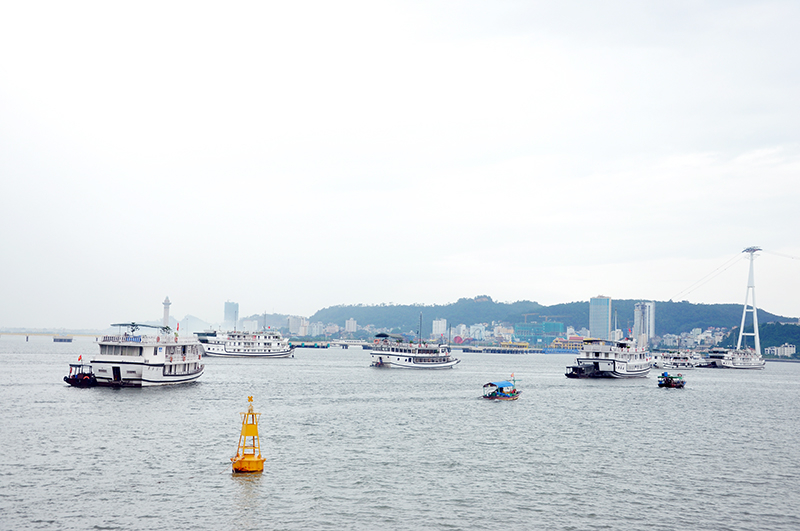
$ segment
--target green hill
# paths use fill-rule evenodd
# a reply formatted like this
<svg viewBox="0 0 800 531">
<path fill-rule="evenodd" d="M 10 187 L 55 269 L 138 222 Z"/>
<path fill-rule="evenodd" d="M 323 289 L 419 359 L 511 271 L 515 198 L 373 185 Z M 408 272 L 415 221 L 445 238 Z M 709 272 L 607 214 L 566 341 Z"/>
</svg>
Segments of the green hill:
<svg viewBox="0 0 800 531">
<path fill-rule="evenodd" d="M 503 323 L 511 325 L 523 322 L 539 322 L 546 320 L 561 322 L 576 329 L 589 328 L 589 301 L 583 301 L 544 306 L 532 301 L 519 301 L 511 303 L 497 302 L 484 295 L 473 298 L 463 298 L 454 303 L 442 305 L 340 305 L 319 310 L 308 319 L 312 322 L 334 323 L 344 327 L 346 319 L 354 318 L 360 326 L 371 324 L 378 328 L 399 329 L 404 332 L 417 330 L 421 313 L 423 318 L 422 333 L 428 336 L 431 332 L 433 319 L 447 319 L 448 325 L 486 323 Z M 656 301 L 656 335 L 662 335 L 667 333 L 678 334 L 697 328 L 719 327 L 732 328 L 741 324 L 742 304 L 695 304 L 687 302 Z M 633 329 L 634 305 L 642 300 L 612 300 L 612 318 L 616 318 L 617 326 L 622 330 Z M 759 323 L 780 322 L 792 322 L 798 319 L 773 314 L 759 309 Z"/>
</svg>

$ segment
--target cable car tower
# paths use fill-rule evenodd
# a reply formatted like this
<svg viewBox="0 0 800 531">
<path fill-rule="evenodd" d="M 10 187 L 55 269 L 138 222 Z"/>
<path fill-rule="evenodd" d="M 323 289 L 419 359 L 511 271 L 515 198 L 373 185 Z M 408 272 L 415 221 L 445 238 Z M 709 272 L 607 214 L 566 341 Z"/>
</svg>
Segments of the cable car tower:
<svg viewBox="0 0 800 531">
<path fill-rule="evenodd" d="M 743 336 L 754 336 L 755 348 L 756 354 L 761 355 L 755 296 L 754 275 L 753 260 L 754 262 L 754 254 L 762 249 L 756 246 L 746 248 L 743 253 L 750 253 L 749 261 L 750 259 L 749 276 L 747 290 L 737 344 L 736 350 L 741 350 Z M 753 332 L 745 333 L 744 330 L 746 316 L 748 312 L 752 312 Z M 752 292 L 752 306 L 748 310 L 748 303 L 750 298 Z"/>
</svg>

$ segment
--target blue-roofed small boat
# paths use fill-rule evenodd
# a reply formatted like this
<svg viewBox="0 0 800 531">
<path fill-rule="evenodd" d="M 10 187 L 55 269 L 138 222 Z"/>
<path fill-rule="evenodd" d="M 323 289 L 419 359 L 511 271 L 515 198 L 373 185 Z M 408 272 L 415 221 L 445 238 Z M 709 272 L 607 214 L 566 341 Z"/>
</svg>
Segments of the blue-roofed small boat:
<svg viewBox="0 0 800 531">
<path fill-rule="evenodd" d="M 663 372 L 658 378 L 658 387 L 673 388 L 684 388 L 685 384 L 682 374 L 671 375 L 667 372 Z"/>
<path fill-rule="evenodd" d="M 482 398 L 486 399 L 501 400 L 517 400 L 522 392 L 516 389 L 515 380 L 512 373 L 511 381 L 506 380 L 486 383 L 483 387 L 483 394 Z"/>
</svg>

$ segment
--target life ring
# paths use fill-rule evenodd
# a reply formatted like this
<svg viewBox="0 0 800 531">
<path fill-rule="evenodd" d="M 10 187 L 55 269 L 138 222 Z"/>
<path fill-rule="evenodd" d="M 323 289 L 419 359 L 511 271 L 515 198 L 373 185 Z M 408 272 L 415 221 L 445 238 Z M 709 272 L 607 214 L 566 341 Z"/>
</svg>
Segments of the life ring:
<svg viewBox="0 0 800 531">
<path fill-rule="evenodd" d="M 186 360 L 186 356 L 185 355 L 182 357 L 182 361 L 185 361 Z"/>
</svg>

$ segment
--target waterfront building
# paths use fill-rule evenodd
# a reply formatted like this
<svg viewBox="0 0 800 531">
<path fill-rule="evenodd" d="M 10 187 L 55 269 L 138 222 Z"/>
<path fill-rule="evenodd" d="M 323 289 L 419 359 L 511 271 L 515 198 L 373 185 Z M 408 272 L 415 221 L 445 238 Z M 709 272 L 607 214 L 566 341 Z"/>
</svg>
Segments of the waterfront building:
<svg viewBox="0 0 800 531">
<path fill-rule="evenodd" d="M 551 321 L 540 322 L 518 323 L 514 325 L 514 337 L 519 341 L 525 341 L 534 345 L 550 345 L 556 338 L 564 336 L 565 332 L 565 327 L 563 323 Z"/>
<path fill-rule="evenodd" d="M 633 337 L 636 341 L 638 346 L 646 347 L 655 335 L 655 302 L 640 302 L 635 304 L 634 311 L 634 326 Z"/>
<path fill-rule="evenodd" d="M 584 342 L 583 337 L 579 336 L 569 336 L 566 338 L 555 338 L 550 345 L 550 348 L 556 349 L 560 349 L 579 350 L 583 347 Z"/>
<path fill-rule="evenodd" d="M 788 357 L 793 356 L 796 352 L 796 346 L 792 344 L 785 343 L 779 347 L 774 346 L 765 348 L 765 355 L 769 356 Z"/>
<path fill-rule="evenodd" d="M 295 335 L 302 336 L 306 336 L 308 332 L 308 327 L 309 323 L 307 319 L 302 317 L 296 316 L 290 316 L 288 319 L 288 326 L 290 334 Z"/>
<path fill-rule="evenodd" d="M 485 334 L 485 325 L 481 324 L 470 325 L 469 333 L 469 337 L 474 339 L 480 341 L 484 340 Z"/>
<path fill-rule="evenodd" d="M 601 295 L 590 299 L 590 336 L 594 338 L 607 340 L 611 338 L 611 327 L 612 323 L 611 318 L 611 314 L 612 298 Z"/>
<path fill-rule="evenodd" d="M 321 322 L 318 322 L 309 324 L 309 335 L 312 337 L 319 337 L 324 335 L 325 331 L 325 325 Z"/>
</svg>

